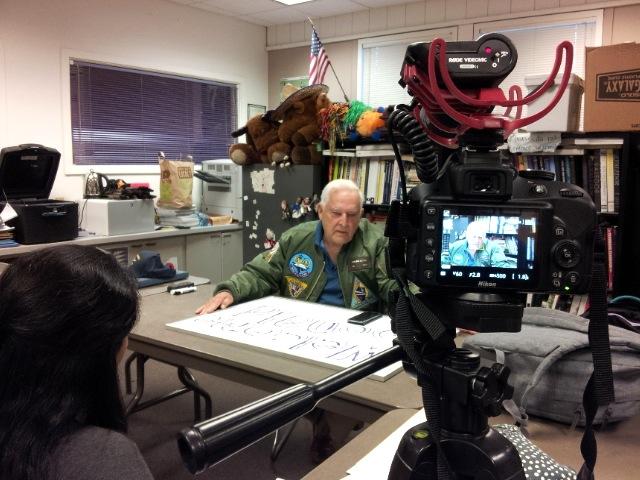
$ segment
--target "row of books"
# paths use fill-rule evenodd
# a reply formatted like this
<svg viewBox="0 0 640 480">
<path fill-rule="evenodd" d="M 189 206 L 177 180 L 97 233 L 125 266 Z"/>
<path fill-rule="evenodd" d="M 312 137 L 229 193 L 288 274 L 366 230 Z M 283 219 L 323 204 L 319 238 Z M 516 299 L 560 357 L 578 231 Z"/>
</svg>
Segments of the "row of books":
<svg viewBox="0 0 640 480">
<path fill-rule="evenodd" d="M 566 155 L 530 155 L 516 154 L 514 160 L 515 167 L 519 170 L 544 170 L 554 173 L 556 180 L 580 185 L 582 186 L 585 179 L 583 175 L 583 156 Z"/>
<path fill-rule="evenodd" d="M 401 199 L 401 183 L 399 167 L 394 157 L 332 157 L 328 164 L 328 180 L 343 179 L 349 179 L 356 183 L 364 194 L 367 203 L 382 204 L 389 204 L 392 200 Z M 405 173 L 407 190 L 412 188 L 419 183 L 413 162 L 405 161 L 403 163 Z"/>
<path fill-rule="evenodd" d="M 531 169 L 554 172 L 556 180 L 575 184 L 584 188 L 591 196 L 599 212 L 613 213 L 619 211 L 620 195 L 620 150 L 611 148 L 587 150 L 584 155 L 531 155 L 515 154 L 514 159 L 514 165 L 518 170 Z"/>
<path fill-rule="evenodd" d="M 538 297 L 534 295 L 531 296 L 532 300 L 526 305 L 531 306 L 538 306 L 551 309 L 555 309 L 578 315 L 582 315 L 588 309 L 589 303 L 589 297 L 587 294 L 577 295 L 573 295 L 554 293 L 546 295 L 542 295 Z"/>
</svg>

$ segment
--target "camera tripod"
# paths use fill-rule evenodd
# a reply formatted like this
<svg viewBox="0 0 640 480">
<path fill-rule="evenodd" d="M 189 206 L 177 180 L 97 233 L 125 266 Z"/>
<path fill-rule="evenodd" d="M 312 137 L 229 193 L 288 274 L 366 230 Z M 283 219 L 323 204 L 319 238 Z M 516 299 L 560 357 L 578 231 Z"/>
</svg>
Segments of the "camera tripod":
<svg viewBox="0 0 640 480">
<path fill-rule="evenodd" d="M 313 384 L 299 384 L 235 410 L 200 423 L 182 431 L 178 443 L 184 463 L 192 473 L 200 472 L 312 410 L 320 400 L 382 368 L 401 359 L 407 372 L 414 374 L 423 390 L 423 400 L 429 421 L 413 428 L 406 434 L 395 456 L 389 477 L 393 480 L 521 480 L 525 478 L 517 451 L 504 437 L 488 427 L 488 417 L 499 414 L 501 400 L 511 397 L 512 389 L 507 383 L 509 369 L 498 364 L 488 368 L 479 366 L 479 357 L 467 350 L 454 348 L 455 331 L 439 322 L 441 334 L 434 341 L 427 330 L 402 321 L 402 308 L 396 309 L 394 320 L 398 344 L 366 360 Z M 496 295 L 465 294 L 456 298 L 440 296 L 435 304 L 427 304 L 430 312 L 442 318 L 443 311 L 456 312 L 464 328 L 472 328 L 467 319 L 483 320 L 508 331 L 519 328 L 523 305 Z M 407 337 L 417 341 L 405 346 Z"/>
<path fill-rule="evenodd" d="M 432 332 L 427 333 L 420 325 L 424 325 L 423 321 L 408 313 L 401 300 L 398 304 L 394 321 L 394 327 L 408 360 L 404 361 L 405 370 L 416 377 L 423 394 L 423 401 L 428 421 L 413 427 L 405 433 L 396 453 L 389 474 L 389 479 L 398 480 L 524 480 L 525 476 L 517 451 L 511 442 L 488 426 L 488 417 L 500 415 L 502 401 L 512 397 L 513 389 L 508 383 L 509 368 L 495 362 L 490 368 L 481 366 L 479 355 L 463 348 L 456 348 L 454 341 L 455 331 L 446 325 L 463 325 L 470 329 L 469 319 L 475 319 L 475 330 L 480 320 L 489 321 L 493 318 L 492 326 L 510 331 L 518 330 L 522 315 L 523 305 L 516 296 L 483 295 L 471 294 L 430 298 L 420 293 L 410 303 L 415 308 L 416 300 L 429 309 L 433 321 L 440 321 L 444 328 L 439 338 L 431 338 Z M 454 322 L 441 321 L 455 312 L 458 316 Z M 412 308 L 413 312 L 419 311 L 424 315 L 424 310 Z"/>
</svg>

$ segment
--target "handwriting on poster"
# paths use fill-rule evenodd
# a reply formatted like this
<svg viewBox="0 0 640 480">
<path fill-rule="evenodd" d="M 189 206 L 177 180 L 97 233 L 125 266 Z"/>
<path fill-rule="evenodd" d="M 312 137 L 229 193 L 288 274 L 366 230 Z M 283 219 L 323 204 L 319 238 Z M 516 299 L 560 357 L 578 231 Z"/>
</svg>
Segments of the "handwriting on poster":
<svg viewBox="0 0 640 480">
<path fill-rule="evenodd" d="M 208 314 L 190 318 L 168 324 L 168 328 L 211 337 L 252 347 L 276 352 L 306 361 L 332 367 L 345 368 L 368 358 L 391 347 L 394 336 L 390 329 L 390 321 L 388 317 L 384 317 L 364 326 L 348 324 L 347 319 L 355 314 L 353 310 L 275 297 L 267 297 Z M 376 378 L 383 380 L 400 369 L 399 364 L 377 373 Z"/>
</svg>

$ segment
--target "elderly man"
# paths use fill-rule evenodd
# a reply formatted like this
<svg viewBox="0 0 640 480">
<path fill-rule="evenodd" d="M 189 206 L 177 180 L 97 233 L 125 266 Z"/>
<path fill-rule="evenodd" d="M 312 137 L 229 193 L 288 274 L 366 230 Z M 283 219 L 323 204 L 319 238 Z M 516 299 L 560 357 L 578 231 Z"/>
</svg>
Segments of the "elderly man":
<svg viewBox="0 0 640 480">
<path fill-rule="evenodd" d="M 214 296 L 206 303 L 196 310 L 197 314 L 209 313 L 237 302 L 250 300 L 277 293 L 287 297 L 362 310 L 385 310 L 390 292 L 396 288 L 394 280 L 389 280 L 385 269 L 384 252 L 386 241 L 379 230 L 361 217 L 363 197 L 357 186 L 349 180 L 334 180 L 324 187 L 317 210 L 320 221 L 303 223 L 286 231 L 272 249 L 257 256 L 228 280 L 217 285 Z"/>
<path fill-rule="evenodd" d="M 286 231 L 272 249 L 257 256 L 227 281 L 218 284 L 212 298 L 196 310 L 197 314 L 210 313 L 219 308 L 225 308 L 235 303 L 254 299 L 277 293 L 286 297 L 361 310 L 373 310 L 384 311 L 387 307 L 391 292 L 397 288 L 395 282 L 387 277 L 384 255 L 386 240 L 378 229 L 362 218 L 363 195 L 355 184 L 348 180 L 335 180 L 328 183 L 322 191 L 320 203 L 316 206 L 320 221 L 303 223 Z M 334 448 L 330 434 L 326 416 L 320 412 L 314 416 L 314 440 L 311 448 L 312 458 L 317 462 L 331 454 Z"/>
<path fill-rule="evenodd" d="M 452 243 L 449 250 L 449 254 L 451 265 L 458 266 L 472 266 L 493 267 L 516 268 L 516 260 L 506 256 L 502 248 L 494 242 L 486 238 L 488 228 L 485 222 L 479 221 L 473 221 L 467 225 L 465 238 Z"/>
</svg>

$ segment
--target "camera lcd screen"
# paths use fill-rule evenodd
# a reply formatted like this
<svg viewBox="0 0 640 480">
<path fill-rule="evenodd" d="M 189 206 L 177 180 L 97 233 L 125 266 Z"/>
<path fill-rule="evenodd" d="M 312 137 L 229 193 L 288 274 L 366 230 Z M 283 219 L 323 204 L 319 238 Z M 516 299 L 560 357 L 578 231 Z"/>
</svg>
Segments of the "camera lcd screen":
<svg viewBox="0 0 640 480">
<path fill-rule="evenodd" d="M 539 224 L 538 212 L 534 210 L 524 209 L 517 212 L 484 214 L 457 208 L 443 210 L 441 222 L 441 250 L 439 276 L 439 284 L 452 284 L 486 286 L 524 287 L 535 284 L 537 277 L 537 236 Z"/>
</svg>

